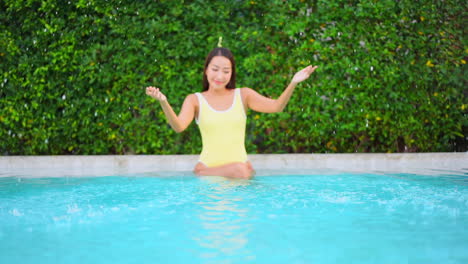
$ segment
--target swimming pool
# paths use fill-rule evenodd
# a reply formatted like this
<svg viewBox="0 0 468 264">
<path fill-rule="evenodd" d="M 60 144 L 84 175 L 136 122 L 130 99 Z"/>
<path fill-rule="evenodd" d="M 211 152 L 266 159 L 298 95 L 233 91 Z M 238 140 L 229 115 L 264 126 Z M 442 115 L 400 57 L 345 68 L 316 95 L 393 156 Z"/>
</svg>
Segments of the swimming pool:
<svg viewBox="0 0 468 264">
<path fill-rule="evenodd" d="M 158 172 L 130 173 L 104 177 L 83 177 L 33 178 L 11 175 L 0 179 L 0 263 L 406 263 L 468 263 L 468 170 L 448 171 L 434 171 L 430 176 L 407 173 L 345 172 L 328 170 L 310 171 L 263 171 L 252 180 L 231 180 L 218 177 L 194 177 L 190 172 L 162 173 Z"/>
</svg>

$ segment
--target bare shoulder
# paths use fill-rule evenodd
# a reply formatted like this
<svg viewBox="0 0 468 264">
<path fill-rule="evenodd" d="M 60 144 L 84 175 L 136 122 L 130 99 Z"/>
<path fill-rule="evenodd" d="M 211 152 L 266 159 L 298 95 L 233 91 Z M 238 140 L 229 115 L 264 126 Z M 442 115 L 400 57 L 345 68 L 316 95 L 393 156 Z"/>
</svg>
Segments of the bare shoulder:
<svg viewBox="0 0 468 264">
<path fill-rule="evenodd" d="M 244 105 L 246 111 L 250 108 L 249 104 L 249 100 L 255 92 L 254 90 L 248 87 L 243 87 L 238 89 L 240 89 L 241 98 Z"/>
<path fill-rule="evenodd" d="M 249 96 L 255 93 L 255 92 L 252 88 L 246 87 L 242 87 L 244 88 L 240 88 L 241 95 L 243 99 L 245 99 Z"/>
<path fill-rule="evenodd" d="M 185 102 L 186 101 L 192 104 L 198 104 L 198 100 L 196 94 L 195 93 L 187 95 L 187 97 L 185 98 Z"/>
<path fill-rule="evenodd" d="M 198 99 L 195 93 L 187 95 L 186 99 L 185 97 L 185 101 L 184 103 L 188 104 L 196 110 L 197 108 L 198 110 L 199 104 Z"/>
<path fill-rule="evenodd" d="M 190 94 L 185 97 L 185 98 L 181 108 L 181 113 L 180 115 L 184 116 L 188 114 L 193 115 L 193 114 L 197 114 L 199 106 L 198 101 L 195 94 Z"/>
<path fill-rule="evenodd" d="M 253 89 L 248 87 L 239 88 L 241 89 L 241 94 L 243 99 L 248 99 L 250 97 L 255 97 L 260 94 Z"/>
<path fill-rule="evenodd" d="M 238 88 L 241 90 L 241 93 L 249 93 L 253 91 L 253 89 L 248 87 L 247 87 Z"/>
</svg>

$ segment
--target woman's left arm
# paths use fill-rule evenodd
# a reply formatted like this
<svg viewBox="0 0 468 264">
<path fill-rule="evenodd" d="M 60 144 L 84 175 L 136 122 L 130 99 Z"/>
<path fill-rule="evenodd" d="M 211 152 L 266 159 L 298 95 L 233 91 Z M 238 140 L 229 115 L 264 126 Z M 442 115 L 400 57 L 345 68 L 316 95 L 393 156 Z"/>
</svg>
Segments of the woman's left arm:
<svg viewBox="0 0 468 264">
<path fill-rule="evenodd" d="M 253 90 L 248 88 L 244 90 L 245 96 L 245 100 L 247 107 L 255 111 L 260 112 L 269 113 L 282 112 L 286 106 L 297 84 L 309 78 L 309 77 L 315 70 L 318 66 L 309 66 L 296 73 L 290 83 L 278 99 L 271 99 L 263 96 L 259 94 Z"/>
</svg>

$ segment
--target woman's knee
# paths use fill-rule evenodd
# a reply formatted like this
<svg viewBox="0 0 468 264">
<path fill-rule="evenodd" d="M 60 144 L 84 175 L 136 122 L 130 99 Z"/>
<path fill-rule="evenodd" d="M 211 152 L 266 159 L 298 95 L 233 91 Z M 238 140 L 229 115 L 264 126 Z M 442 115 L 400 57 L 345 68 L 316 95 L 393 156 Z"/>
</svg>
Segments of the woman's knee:
<svg viewBox="0 0 468 264">
<path fill-rule="evenodd" d="M 197 163 L 193 170 L 193 172 L 197 175 L 201 175 L 202 170 L 206 169 L 206 166 L 205 165 L 201 163 Z"/>
<path fill-rule="evenodd" d="M 237 163 L 236 166 L 237 173 L 239 178 L 247 179 L 251 178 L 252 172 L 252 170 L 248 163 Z"/>
</svg>

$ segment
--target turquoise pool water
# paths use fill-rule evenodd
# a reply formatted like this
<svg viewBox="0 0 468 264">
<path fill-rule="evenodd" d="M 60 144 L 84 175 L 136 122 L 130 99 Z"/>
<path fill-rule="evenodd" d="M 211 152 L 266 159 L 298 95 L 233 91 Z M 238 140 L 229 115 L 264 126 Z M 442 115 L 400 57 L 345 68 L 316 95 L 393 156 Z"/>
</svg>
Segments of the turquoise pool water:
<svg viewBox="0 0 468 264">
<path fill-rule="evenodd" d="M 43 178 L 5 177 L 0 179 L 0 263 L 270 263 L 468 263 L 468 172 L 463 171 L 455 173 L 437 173 L 430 175 L 368 173 L 364 174 L 332 172 L 301 175 L 294 172 L 278 173 L 274 176 L 259 176 L 250 181 L 232 180 L 216 177 L 194 177 L 187 173 L 167 177 L 158 173 L 134 174 L 104 177 Z"/>
</svg>

